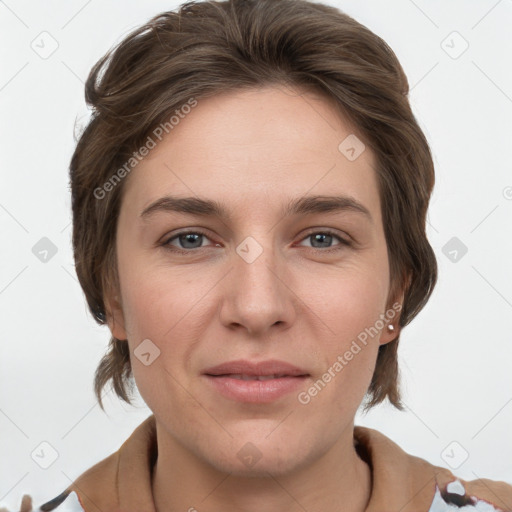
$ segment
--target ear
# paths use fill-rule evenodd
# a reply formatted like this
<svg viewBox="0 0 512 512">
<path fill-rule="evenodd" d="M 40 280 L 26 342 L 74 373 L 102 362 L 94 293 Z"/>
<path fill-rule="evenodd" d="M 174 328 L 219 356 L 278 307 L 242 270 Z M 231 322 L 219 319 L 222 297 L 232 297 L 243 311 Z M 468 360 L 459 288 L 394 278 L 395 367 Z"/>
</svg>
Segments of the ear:
<svg viewBox="0 0 512 512">
<path fill-rule="evenodd" d="M 127 340 L 127 333 L 125 325 L 125 320 L 122 308 L 121 302 L 118 295 L 114 295 L 105 299 L 106 317 L 109 328 L 111 332 L 112 336 L 120 340 Z"/>
<path fill-rule="evenodd" d="M 404 292 L 402 291 L 395 300 L 390 302 L 386 310 L 388 320 L 384 320 L 385 324 L 381 333 L 380 337 L 379 344 L 382 345 L 386 344 L 394 340 L 399 336 L 401 329 L 399 325 L 399 321 L 404 301 Z M 395 312 L 395 315 L 391 319 L 389 312 Z M 392 330 L 387 327 L 390 325 L 394 326 Z"/>
</svg>

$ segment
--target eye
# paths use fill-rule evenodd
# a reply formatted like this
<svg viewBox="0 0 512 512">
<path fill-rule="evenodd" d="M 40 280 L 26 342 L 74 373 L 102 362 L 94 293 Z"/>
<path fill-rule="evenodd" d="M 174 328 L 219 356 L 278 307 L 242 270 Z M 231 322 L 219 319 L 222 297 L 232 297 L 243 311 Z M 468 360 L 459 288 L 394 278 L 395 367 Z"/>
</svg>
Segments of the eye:
<svg viewBox="0 0 512 512">
<path fill-rule="evenodd" d="M 206 233 L 199 230 L 193 231 L 185 231 L 177 234 L 163 242 L 162 246 L 172 251 L 184 254 L 206 247 L 203 243 L 205 239 L 209 239 Z M 312 243 L 311 249 L 318 249 L 324 252 L 339 250 L 352 244 L 329 229 L 318 231 L 313 231 L 307 234 L 302 240 L 303 241 L 310 239 Z M 333 246 L 332 243 L 336 239 L 339 243 Z M 214 245 L 219 246 L 219 244 Z"/>
<path fill-rule="evenodd" d="M 204 232 L 197 230 L 195 231 L 190 231 L 182 232 L 166 240 L 162 245 L 167 248 L 171 250 L 183 253 L 187 252 L 191 252 L 192 249 L 199 249 L 204 247 L 202 244 L 203 240 L 208 237 Z M 176 247 L 172 242 L 175 241 L 181 245 Z"/>
<path fill-rule="evenodd" d="M 351 243 L 338 235 L 332 231 L 327 229 L 328 230 L 314 231 L 309 233 L 306 237 L 302 239 L 303 241 L 307 240 L 311 240 L 313 249 L 320 249 L 324 251 L 338 250 L 343 248 L 347 246 L 351 246 Z M 331 245 L 334 239 L 338 240 L 340 242 L 333 246 Z"/>
</svg>

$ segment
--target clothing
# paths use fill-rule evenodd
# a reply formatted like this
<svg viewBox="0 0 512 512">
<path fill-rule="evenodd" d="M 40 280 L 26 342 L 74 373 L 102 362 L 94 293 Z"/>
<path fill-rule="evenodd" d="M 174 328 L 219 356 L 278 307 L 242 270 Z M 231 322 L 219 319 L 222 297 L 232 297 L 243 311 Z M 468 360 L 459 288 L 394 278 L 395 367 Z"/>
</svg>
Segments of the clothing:
<svg viewBox="0 0 512 512">
<path fill-rule="evenodd" d="M 357 452 L 370 465 L 372 476 L 372 490 L 366 512 L 446 512 L 459 510 L 466 512 L 490 512 L 497 511 L 512 512 L 512 484 L 484 479 L 465 481 L 456 477 L 447 469 L 433 465 L 422 459 L 408 454 L 390 439 L 375 429 L 359 426 L 354 426 L 354 441 Z M 60 495 L 40 507 L 41 511 L 74 512 L 155 512 L 151 489 L 151 472 L 157 456 L 155 416 L 151 415 L 140 424 L 119 450 L 87 470 Z M 77 500 L 75 507 L 64 508 L 68 500 Z"/>
</svg>

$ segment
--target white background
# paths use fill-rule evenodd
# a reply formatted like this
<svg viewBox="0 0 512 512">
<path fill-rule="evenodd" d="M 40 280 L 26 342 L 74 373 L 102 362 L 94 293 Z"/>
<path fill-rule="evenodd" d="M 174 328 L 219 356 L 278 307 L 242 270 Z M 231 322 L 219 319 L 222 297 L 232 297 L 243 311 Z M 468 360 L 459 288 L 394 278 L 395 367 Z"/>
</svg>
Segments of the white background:
<svg viewBox="0 0 512 512">
<path fill-rule="evenodd" d="M 430 208 L 428 234 L 438 258 L 440 274 L 438 285 L 426 309 L 402 332 L 400 353 L 405 413 L 384 405 L 356 419 L 356 423 L 376 428 L 397 442 L 406 451 L 438 465 L 458 464 L 466 450 L 470 457 L 453 472 L 464 479 L 483 477 L 512 482 L 512 269 L 512 67 L 512 1 L 340 0 L 332 3 L 381 36 L 394 49 L 410 80 L 412 108 L 431 145 L 436 165 L 436 186 Z M 114 451 L 150 413 L 140 398 L 132 408 L 107 395 L 107 415 L 99 409 L 92 392 L 93 373 L 110 339 L 107 327 L 99 327 L 87 312 L 84 298 L 76 279 L 71 250 L 70 202 L 67 169 L 74 146 L 74 125 L 88 120 L 82 85 L 91 67 L 116 41 L 157 13 L 177 7 L 177 2 L 109 0 L 35 2 L 7 0 L 0 3 L 0 52 L 1 162 L 0 215 L 2 258 L 0 270 L 0 462 L 0 504 L 16 510 L 24 493 L 31 493 L 37 506 L 57 495 L 86 469 Z M 45 440 L 60 454 L 48 469 L 39 468 L 30 455 Z M 58 42 L 58 49 L 45 60 L 30 47 L 45 30 Z M 44 264 L 31 251 L 41 237 L 48 237 L 59 251 Z M 454 263 L 443 252 L 443 247 L 454 236 L 468 247 L 468 253 Z M 470 44 L 458 58 L 451 58 L 464 44 L 455 31 Z"/>
</svg>

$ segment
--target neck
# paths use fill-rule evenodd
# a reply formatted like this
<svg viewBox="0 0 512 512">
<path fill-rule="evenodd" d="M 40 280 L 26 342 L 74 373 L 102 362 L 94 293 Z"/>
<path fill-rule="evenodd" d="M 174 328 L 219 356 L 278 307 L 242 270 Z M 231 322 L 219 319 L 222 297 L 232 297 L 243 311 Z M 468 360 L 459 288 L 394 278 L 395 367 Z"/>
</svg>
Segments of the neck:
<svg viewBox="0 0 512 512">
<path fill-rule="evenodd" d="M 221 472 L 197 457 L 157 425 L 157 435 L 158 457 L 153 471 L 152 484 L 153 498 L 157 512 L 204 512 L 224 512 L 229 509 L 244 512 L 259 512 L 263 509 L 268 512 L 281 512 L 285 510 L 292 512 L 365 512 L 372 488 L 370 467 L 358 455 L 353 443 L 353 425 L 349 426 L 332 448 L 318 459 L 291 473 L 285 474 L 269 474 L 265 477 L 254 477 L 240 476 Z"/>
</svg>

